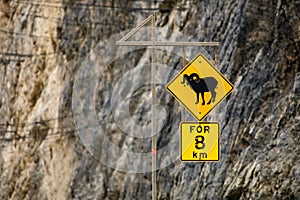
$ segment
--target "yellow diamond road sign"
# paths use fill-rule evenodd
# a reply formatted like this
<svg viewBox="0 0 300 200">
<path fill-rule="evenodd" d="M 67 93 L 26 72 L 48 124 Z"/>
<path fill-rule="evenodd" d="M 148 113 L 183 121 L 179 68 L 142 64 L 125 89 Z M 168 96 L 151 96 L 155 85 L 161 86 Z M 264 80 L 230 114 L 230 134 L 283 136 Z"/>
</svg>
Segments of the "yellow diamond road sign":
<svg viewBox="0 0 300 200">
<path fill-rule="evenodd" d="M 180 71 L 175 78 L 168 83 L 166 87 L 169 92 L 180 102 L 185 106 L 196 119 L 200 121 L 207 116 L 210 111 L 219 103 L 233 90 L 233 85 L 207 60 L 202 54 L 198 54 L 195 58 Z"/>
<path fill-rule="evenodd" d="M 202 162 L 206 161 L 210 162 L 219 161 L 220 159 L 219 128 L 218 122 L 181 122 L 181 136 L 180 140 L 181 144 L 181 155 L 180 160 L 183 162 Z"/>
</svg>

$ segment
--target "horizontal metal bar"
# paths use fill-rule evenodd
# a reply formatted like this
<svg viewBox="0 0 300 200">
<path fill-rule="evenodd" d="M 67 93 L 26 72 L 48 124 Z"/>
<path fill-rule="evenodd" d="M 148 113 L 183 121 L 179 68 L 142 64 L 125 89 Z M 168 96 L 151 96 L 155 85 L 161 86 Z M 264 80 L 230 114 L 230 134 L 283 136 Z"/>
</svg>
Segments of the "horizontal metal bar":
<svg viewBox="0 0 300 200">
<path fill-rule="evenodd" d="M 179 42 L 161 41 L 155 41 L 154 43 L 151 41 L 119 41 L 118 40 L 117 45 L 122 46 L 153 46 L 151 45 L 158 46 L 219 46 L 219 42 Z"/>
</svg>

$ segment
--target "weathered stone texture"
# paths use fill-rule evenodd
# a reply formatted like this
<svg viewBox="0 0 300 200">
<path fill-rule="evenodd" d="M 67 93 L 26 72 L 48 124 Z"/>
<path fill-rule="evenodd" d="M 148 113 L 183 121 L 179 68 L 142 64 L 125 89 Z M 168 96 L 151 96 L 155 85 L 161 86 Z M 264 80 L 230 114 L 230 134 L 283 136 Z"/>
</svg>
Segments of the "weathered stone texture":
<svg viewBox="0 0 300 200">
<path fill-rule="evenodd" d="M 74 81 L 82 60 L 102 41 L 122 31 L 130 29 L 150 14 L 151 8 L 159 8 L 156 26 L 180 32 L 199 41 L 219 41 L 220 63 L 218 68 L 235 85 L 235 89 L 229 97 L 220 104 L 210 119 L 220 121 L 221 131 L 221 161 L 217 163 L 181 163 L 177 161 L 167 167 L 157 171 L 158 189 L 158 199 L 299 199 L 300 193 L 300 44 L 300 1 L 239 0 L 216 1 L 212 0 L 194 1 L 176 0 L 148 1 L 94 1 L 90 0 L 78 1 L 8 1 L 2 0 L 0 6 L 1 63 L 0 72 L 0 199 L 151 199 L 151 173 L 140 173 L 134 174 L 116 171 L 98 162 L 85 148 L 80 142 L 76 134 L 71 108 Z M 158 146 L 161 147 L 169 142 L 172 127 L 179 127 L 180 115 L 175 112 L 179 110 L 179 104 L 158 85 L 158 102 L 167 106 L 168 113 L 165 126 L 158 139 Z M 114 84 L 123 73 L 139 64 L 149 64 L 148 50 L 142 49 L 118 62 L 113 63 L 111 67 L 120 65 L 125 67 L 106 71 L 104 83 Z M 135 113 L 137 123 L 146 124 L 150 122 L 150 106 L 144 102 L 150 102 L 149 86 L 145 86 L 138 91 L 130 106 L 131 113 Z M 118 128 L 108 125 L 107 130 L 115 142 L 121 146 L 132 146 L 136 150 L 150 151 L 150 139 L 136 142 L 126 138 Z M 182 61 L 179 57 L 167 55 L 159 51 L 156 58 L 178 70 L 182 68 Z M 105 104 L 106 100 L 100 99 L 106 88 L 112 86 L 104 85 L 100 90 L 96 99 Z M 207 53 L 213 58 L 212 49 L 207 49 Z"/>
</svg>

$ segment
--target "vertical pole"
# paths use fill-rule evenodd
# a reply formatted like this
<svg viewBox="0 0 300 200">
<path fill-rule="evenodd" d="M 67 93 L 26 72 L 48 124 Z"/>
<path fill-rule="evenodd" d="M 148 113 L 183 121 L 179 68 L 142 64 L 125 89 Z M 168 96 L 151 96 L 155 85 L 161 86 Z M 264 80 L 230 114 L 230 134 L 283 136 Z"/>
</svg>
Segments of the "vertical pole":
<svg viewBox="0 0 300 200">
<path fill-rule="evenodd" d="M 154 43 L 156 39 L 155 36 L 155 12 L 152 17 L 152 53 L 151 72 L 151 84 L 152 100 L 151 104 L 152 114 L 152 120 L 151 118 L 152 124 L 152 200 L 156 200 L 157 193 L 156 189 L 156 112 L 155 108 L 156 98 L 156 92 L 155 73 L 155 61 L 156 63 L 155 56 L 155 45 Z"/>
<path fill-rule="evenodd" d="M 184 68 L 187 64 L 186 57 L 185 49 L 183 45 L 182 47 L 182 52 L 183 66 Z M 181 117 L 181 121 L 185 121 L 186 119 L 185 113 L 185 109 L 183 105 L 181 105 L 181 114 L 182 112 Z"/>
<path fill-rule="evenodd" d="M 214 58 L 214 63 L 215 67 L 217 67 L 220 71 L 219 64 L 219 54 L 218 50 L 219 52 L 218 46 L 214 48 L 214 55 L 215 53 Z M 216 120 L 216 115 L 211 115 L 214 117 L 212 119 Z"/>
<path fill-rule="evenodd" d="M 215 53 L 214 51 L 215 55 L 215 66 L 218 67 L 219 63 L 219 58 L 218 47 L 219 46 L 215 47 Z"/>
</svg>

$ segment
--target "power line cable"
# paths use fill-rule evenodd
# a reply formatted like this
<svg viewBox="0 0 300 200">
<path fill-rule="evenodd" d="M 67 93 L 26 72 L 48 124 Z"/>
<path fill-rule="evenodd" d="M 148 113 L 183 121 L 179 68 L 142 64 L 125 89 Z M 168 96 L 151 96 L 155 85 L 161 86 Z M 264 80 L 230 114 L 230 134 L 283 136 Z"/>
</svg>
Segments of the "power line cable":
<svg viewBox="0 0 300 200">
<path fill-rule="evenodd" d="M 72 9 L 83 9 L 88 8 L 89 10 L 110 9 L 117 9 L 134 11 L 143 10 L 147 10 L 152 11 L 159 10 L 159 8 L 142 8 L 123 6 L 113 6 L 94 4 L 82 3 L 78 3 L 76 2 L 72 4 L 66 4 L 52 3 L 38 2 L 20 1 L 11 1 L 13 2 L 21 4 L 29 4 L 35 6 L 39 6 L 50 7 L 54 8 L 63 9 L 68 7 Z"/>
<path fill-rule="evenodd" d="M 75 114 L 70 114 L 72 115 L 67 115 L 60 117 L 54 118 L 50 118 L 37 121 L 23 123 L 13 124 L 8 123 L 4 124 L 0 124 L 0 126 L 8 126 L 6 125 L 13 126 L 31 126 L 39 124 L 45 124 L 43 123 L 48 122 L 60 120 L 68 118 L 73 118 Z"/>
<path fill-rule="evenodd" d="M 34 6 L 39 6 L 56 8 L 61 9 L 69 8 L 74 9 L 87 9 L 91 10 L 110 9 L 114 9 L 130 11 L 152 11 L 150 12 L 162 10 L 165 11 L 180 10 L 180 11 L 184 10 L 188 10 L 188 8 L 181 6 L 172 7 L 168 8 L 161 8 L 157 7 L 151 8 L 149 7 L 145 8 L 141 7 L 141 8 L 136 7 L 122 6 L 102 5 L 96 4 L 80 3 L 66 4 L 56 3 L 52 2 L 52 3 L 39 2 L 19 1 L 13 1 L 13 2 L 21 4 L 28 4 Z"/>
</svg>

